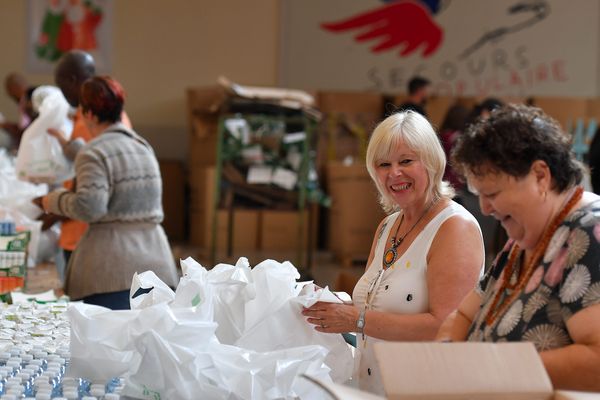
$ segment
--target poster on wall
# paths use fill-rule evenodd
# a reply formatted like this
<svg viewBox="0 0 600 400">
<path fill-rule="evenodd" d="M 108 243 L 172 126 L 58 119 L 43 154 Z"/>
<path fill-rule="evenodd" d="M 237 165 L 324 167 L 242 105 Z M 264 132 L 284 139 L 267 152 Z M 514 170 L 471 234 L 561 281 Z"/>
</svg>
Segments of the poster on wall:
<svg viewBox="0 0 600 400">
<path fill-rule="evenodd" d="M 404 93 L 411 77 L 419 75 L 432 81 L 434 90 L 438 95 L 459 96 L 598 96 L 599 2 L 583 0 L 490 0 L 284 0 L 282 10 L 281 82 L 283 86 L 308 89 L 349 90 L 371 90 L 390 93 Z"/>
<path fill-rule="evenodd" d="M 111 42 L 112 0 L 28 0 L 27 29 L 28 33 L 27 65 L 29 72 L 50 73 L 54 70 L 54 65 L 61 55 L 70 50 L 77 49 L 83 50 L 93 55 L 98 71 L 109 72 L 111 67 Z"/>
</svg>

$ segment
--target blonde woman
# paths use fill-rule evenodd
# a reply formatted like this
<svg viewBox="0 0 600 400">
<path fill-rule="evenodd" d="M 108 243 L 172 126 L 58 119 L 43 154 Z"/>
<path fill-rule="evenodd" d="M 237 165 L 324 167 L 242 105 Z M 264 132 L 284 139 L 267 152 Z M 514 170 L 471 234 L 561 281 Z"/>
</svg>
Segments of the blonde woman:
<svg viewBox="0 0 600 400">
<path fill-rule="evenodd" d="M 317 331 L 332 333 L 357 332 L 357 351 L 355 376 L 361 389 L 383 394 L 378 368 L 372 351 L 374 342 L 385 340 L 394 341 L 417 341 L 433 339 L 441 323 L 469 291 L 474 288 L 482 271 L 484 262 L 484 248 L 480 229 L 474 217 L 460 205 L 451 200 L 454 194 L 452 187 L 442 180 L 446 163 L 444 151 L 433 128 L 424 117 L 412 110 L 391 115 L 378 125 L 374 131 L 367 150 L 367 168 L 379 192 L 382 206 L 389 215 L 381 223 L 375 235 L 365 272 L 353 291 L 353 304 L 318 303 L 303 311 L 309 323 L 314 324 Z"/>
</svg>

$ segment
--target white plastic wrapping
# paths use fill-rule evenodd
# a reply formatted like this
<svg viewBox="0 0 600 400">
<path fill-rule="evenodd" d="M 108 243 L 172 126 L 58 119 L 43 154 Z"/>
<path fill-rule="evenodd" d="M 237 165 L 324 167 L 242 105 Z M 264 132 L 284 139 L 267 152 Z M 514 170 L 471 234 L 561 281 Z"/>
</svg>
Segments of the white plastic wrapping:
<svg viewBox="0 0 600 400">
<path fill-rule="evenodd" d="M 61 182 L 73 176 L 73 169 L 70 162 L 65 157 L 60 144 L 56 138 L 50 136 L 47 132 L 48 128 L 53 128 L 61 131 L 69 140 L 74 123 L 68 117 L 70 107 L 59 88 L 48 86 L 43 86 L 36 89 L 33 94 L 33 99 L 40 103 L 38 116 L 24 131 L 19 148 L 16 161 L 16 168 L 19 179 L 40 183 L 54 183 Z"/>
<path fill-rule="evenodd" d="M 7 220 L 15 222 L 19 229 L 30 230 L 31 238 L 28 248 L 28 265 L 33 266 L 38 263 L 49 260 L 56 252 L 58 238 L 61 230 L 57 224 L 53 228 L 42 233 L 41 228 L 42 222 L 35 219 L 44 212 L 31 202 L 33 198 L 47 194 L 49 188 L 44 184 L 34 184 L 17 179 L 14 164 L 14 159 L 0 148 L 0 220 Z"/>
<path fill-rule="evenodd" d="M 182 261 L 183 276 L 174 294 L 154 274 L 144 273 L 135 276 L 132 286 L 132 311 L 113 311 L 88 305 L 75 305 L 68 310 L 71 321 L 71 374 L 97 380 L 104 380 L 119 375 L 126 377 L 125 395 L 138 398 L 209 399 L 280 399 L 284 398 L 319 399 L 324 394 L 299 375 L 305 374 L 327 380 L 344 381 L 351 377 L 353 362 L 351 352 L 340 335 L 319 333 L 306 323 L 301 313 L 302 306 L 308 306 L 317 301 L 340 301 L 326 289 L 317 288 L 311 284 L 297 284 L 298 272 L 292 264 L 268 260 L 251 269 L 247 260 L 242 258 L 234 265 L 220 264 L 208 271 L 190 258 Z"/>
</svg>

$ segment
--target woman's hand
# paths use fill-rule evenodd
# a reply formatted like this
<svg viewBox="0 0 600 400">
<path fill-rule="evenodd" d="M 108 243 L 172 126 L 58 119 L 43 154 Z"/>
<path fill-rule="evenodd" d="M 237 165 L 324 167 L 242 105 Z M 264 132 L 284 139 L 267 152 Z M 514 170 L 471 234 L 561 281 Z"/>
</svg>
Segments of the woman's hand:
<svg viewBox="0 0 600 400">
<path fill-rule="evenodd" d="M 33 198 L 31 202 L 38 207 L 43 210 L 44 210 L 43 203 L 43 197 L 45 196 L 38 196 L 40 197 Z"/>
<path fill-rule="evenodd" d="M 356 307 L 352 305 L 324 302 L 317 302 L 312 306 L 303 310 L 302 314 L 307 317 L 307 321 L 315 326 L 315 330 L 326 333 L 337 333 L 354 332 L 356 328 L 356 322 L 359 315 L 359 311 Z"/>
<path fill-rule="evenodd" d="M 47 212 L 49 200 L 47 196 L 40 196 L 33 199 L 32 198 L 32 203 L 39 207 L 41 209 L 45 212 Z"/>
<path fill-rule="evenodd" d="M 69 142 L 65 139 L 65 135 L 59 130 L 52 128 L 47 128 L 47 133 L 51 136 L 56 138 L 59 142 L 62 147 L 66 146 Z"/>
</svg>

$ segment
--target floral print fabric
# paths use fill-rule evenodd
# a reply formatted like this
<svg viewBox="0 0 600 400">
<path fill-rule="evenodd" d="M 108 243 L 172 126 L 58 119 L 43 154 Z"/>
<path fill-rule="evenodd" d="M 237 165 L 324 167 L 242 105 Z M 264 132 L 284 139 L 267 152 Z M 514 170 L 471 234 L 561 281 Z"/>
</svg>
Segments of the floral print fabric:
<svg viewBox="0 0 600 400">
<path fill-rule="evenodd" d="M 469 330 L 468 340 L 497 342 L 508 341 L 532 341 L 539 352 L 562 347 L 573 343 L 566 327 L 566 322 L 577 312 L 587 307 L 600 303 L 600 200 L 571 213 L 554 234 L 542 259 L 522 292 L 503 314 L 499 315 L 490 327 L 484 322 L 492 302 L 503 281 L 503 273 L 513 241 L 509 240 L 479 284 L 478 289 L 482 296 L 482 305 Z M 511 278 L 511 284 L 516 281 L 520 268 L 518 267 Z M 501 298 L 500 303 L 512 292 L 506 288 Z"/>
</svg>

